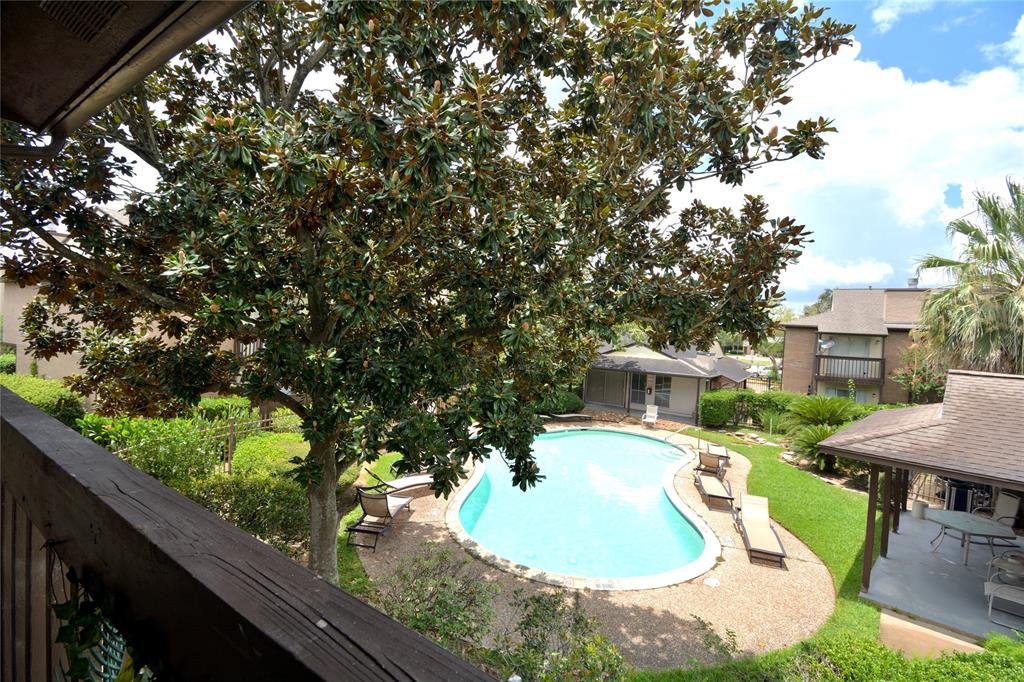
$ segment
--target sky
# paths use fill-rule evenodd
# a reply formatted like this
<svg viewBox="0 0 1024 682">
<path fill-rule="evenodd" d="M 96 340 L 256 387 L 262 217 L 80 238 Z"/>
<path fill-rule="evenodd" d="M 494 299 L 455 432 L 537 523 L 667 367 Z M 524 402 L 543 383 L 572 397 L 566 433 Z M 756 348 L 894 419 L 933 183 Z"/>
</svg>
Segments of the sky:
<svg viewBox="0 0 1024 682">
<path fill-rule="evenodd" d="M 786 303 L 798 311 L 827 287 L 906 286 L 918 259 L 930 253 L 956 256 L 956 247 L 946 237 L 947 223 L 975 210 L 974 195 L 979 191 L 1007 196 L 1006 178 L 1024 181 L 1024 1 L 987 2 L 910 0 L 820 1 L 836 20 L 857 24 L 854 44 L 799 77 L 792 90 L 791 114 L 802 117 L 822 115 L 834 119 L 839 132 L 830 136 L 825 160 L 801 159 L 766 167 L 752 175 L 741 191 L 764 194 L 775 215 L 790 215 L 814 233 L 799 261 L 782 274 Z M 737 205 L 737 193 L 721 185 L 696 185 L 694 193 L 708 204 Z M 921 285 L 943 284 L 943 272 L 924 272 Z"/>
<path fill-rule="evenodd" d="M 697 183 L 693 194 L 709 205 L 738 206 L 744 193 L 764 194 L 774 215 L 790 215 L 810 230 L 813 240 L 796 263 L 781 275 L 786 302 L 798 312 L 826 287 L 904 286 L 916 270 L 916 261 L 927 254 L 957 255 L 945 233 L 948 222 L 965 215 L 976 220 L 974 196 L 977 191 L 1006 196 L 1006 178 L 1024 181 L 1024 0 L 817 0 L 835 20 L 856 24 L 854 44 L 802 74 L 794 83 L 785 120 L 822 116 L 833 119 L 839 132 L 830 136 L 825 160 L 805 158 L 760 168 L 738 190 L 710 182 Z M 305 85 L 330 92 L 334 76 L 315 72 Z M 136 185 L 154 187 L 157 176 L 142 163 Z M 943 284 L 943 273 L 924 272 L 921 285 Z M 562 98 L 559 83 L 551 82 L 548 95 L 553 104 Z M 682 194 L 673 201 L 681 207 L 693 198 Z M 224 36 L 211 35 L 208 40 L 217 44 Z"/>
</svg>

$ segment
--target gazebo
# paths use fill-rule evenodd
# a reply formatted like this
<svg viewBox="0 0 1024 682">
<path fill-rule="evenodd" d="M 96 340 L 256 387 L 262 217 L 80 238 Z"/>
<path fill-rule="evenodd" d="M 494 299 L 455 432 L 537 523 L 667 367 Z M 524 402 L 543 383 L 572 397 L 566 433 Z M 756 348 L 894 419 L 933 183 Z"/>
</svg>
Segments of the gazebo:
<svg viewBox="0 0 1024 682">
<path fill-rule="evenodd" d="M 906 511 L 912 472 L 993 487 L 993 495 L 1024 490 L 1024 376 L 956 370 L 949 372 L 944 400 L 941 404 L 878 411 L 820 443 L 822 453 L 863 461 L 870 465 L 865 550 L 861 573 L 862 597 L 974 636 L 1001 629 L 989 623 L 984 588 L 990 556 L 988 539 L 969 556 L 971 535 L 957 537 L 962 547 L 949 543 L 940 552 L 946 527 L 939 522 L 948 517 L 972 520 L 965 515 L 945 514 L 936 509 L 920 510 L 915 518 L 904 518 L 901 532 L 901 512 Z M 872 564 L 879 495 L 881 499 L 880 562 Z M 899 551 L 890 558 L 890 531 L 901 536 Z M 877 589 L 871 591 L 873 578 Z"/>
</svg>

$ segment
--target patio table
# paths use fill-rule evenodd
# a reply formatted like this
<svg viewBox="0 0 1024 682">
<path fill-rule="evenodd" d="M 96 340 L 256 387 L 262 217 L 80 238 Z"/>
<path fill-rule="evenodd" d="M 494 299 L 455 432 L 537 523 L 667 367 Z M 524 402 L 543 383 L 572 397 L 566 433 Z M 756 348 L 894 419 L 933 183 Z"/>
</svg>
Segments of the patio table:
<svg viewBox="0 0 1024 682">
<path fill-rule="evenodd" d="M 934 509 L 926 509 L 925 518 L 940 525 L 941 529 L 939 534 L 930 542 L 934 545 L 933 552 L 938 549 L 945 537 L 947 529 L 958 531 L 961 535 L 961 540 L 964 546 L 963 557 L 963 565 L 968 563 L 972 535 L 988 539 L 991 548 L 993 538 L 1010 539 L 1016 539 L 1014 531 L 1009 527 L 991 519 L 966 512 Z"/>
</svg>

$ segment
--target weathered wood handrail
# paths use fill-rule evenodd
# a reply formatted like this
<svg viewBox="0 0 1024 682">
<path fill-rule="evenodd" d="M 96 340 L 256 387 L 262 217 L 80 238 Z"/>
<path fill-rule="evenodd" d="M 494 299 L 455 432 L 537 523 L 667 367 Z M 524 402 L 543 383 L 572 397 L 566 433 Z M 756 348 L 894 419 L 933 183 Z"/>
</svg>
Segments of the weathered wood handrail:
<svg viewBox="0 0 1024 682">
<path fill-rule="evenodd" d="M 0 387 L 0 484 L 46 541 L 54 543 L 60 558 L 77 572 L 88 590 L 113 596 L 112 622 L 147 659 L 160 661 L 162 676 L 171 679 L 232 680 L 478 680 L 489 678 L 473 666 L 345 592 L 321 580 L 285 556 L 136 469 L 6 390 Z M 17 595 L 10 573 L 4 582 L 4 600 Z M 13 638 L 10 627 L 3 627 L 3 639 Z M 20 643 L 4 641 L 4 652 Z"/>
</svg>

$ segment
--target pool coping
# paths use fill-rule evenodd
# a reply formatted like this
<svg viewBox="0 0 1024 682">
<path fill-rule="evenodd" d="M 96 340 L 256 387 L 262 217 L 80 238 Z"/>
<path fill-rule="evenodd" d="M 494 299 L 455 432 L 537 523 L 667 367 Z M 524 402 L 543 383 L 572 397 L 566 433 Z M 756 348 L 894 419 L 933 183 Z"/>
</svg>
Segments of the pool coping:
<svg viewBox="0 0 1024 682">
<path fill-rule="evenodd" d="M 704 548 L 701 554 L 692 561 L 676 569 L 648 576 L 616 578 L 595 578 L 550 572 L 516 563 L 493 553 L 474 540 L 464 528 L 459 517 L 461 506 L 479 483 L 486 467 L 478 463 L 469 479 L 449 502 L 445 512 L 445 525 L 455 540 L 474 557 L 494 567 L 529 580 L 568 588 L 610 591 L 625 591 L 654 589 L 689 581 L 711 570 L 717 563 L 722 551 L 721 543 L 709 525 L 682 500 L 675 488 L 674 481 L 679 472 L 697 457 L 688 446 L 674 444 L 662 439 L 624 429 L 605 427 L 573 427 L 551 431 L 547 433 L 563 433 L 569 431 L 606 431 L 620 433 L 656 441 L 679 450 L 684 456 L 677 466 L 667 468 L 662 480 L 664 492 L 674 507 L 704 538 Z"/>
</svg>

